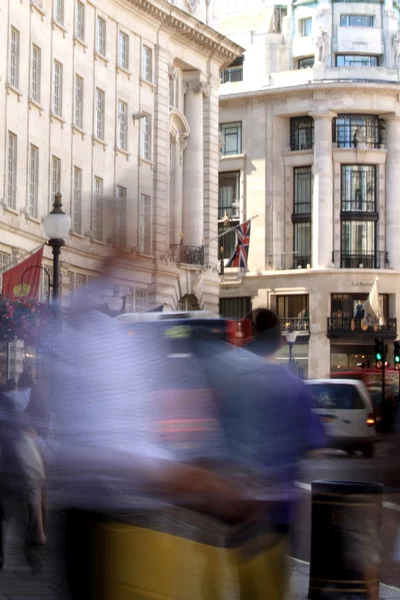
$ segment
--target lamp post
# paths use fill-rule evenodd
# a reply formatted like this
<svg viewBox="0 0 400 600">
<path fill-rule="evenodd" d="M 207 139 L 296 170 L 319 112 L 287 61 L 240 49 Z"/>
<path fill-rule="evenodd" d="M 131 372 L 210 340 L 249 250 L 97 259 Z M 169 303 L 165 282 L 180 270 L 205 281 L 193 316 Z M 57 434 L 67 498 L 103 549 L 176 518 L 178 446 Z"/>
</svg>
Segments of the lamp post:
<svg viewBox="0 0 400 600">
<path fill-rule="evenodd" d="M 297 332 L 293 330 L 289 330 L 285 332 L 286 338 L 286 339 L 289 346 L 289 369 L 293 371 L 294 370 L 293 359 L 293 345 L 295 344 L 297 336 Z"/>
<path fill-rule="evenodd" d="M 61 247 L 65 245 L 65 238 L 69 234 L 71 223 L 70 216 L 63 211 L 62 204 L 62 193 L 57 193 L 54 200 L 53 209 L 44 219 L 43 223 L 43 227 L 46 237 L 48 237 L 48 244 L 52 247 L 53 259 L 53 304 L 57 311 L 58 301 L 60 294 L 60 275 L 59 258 L 61 251 Z"/>
</svg>

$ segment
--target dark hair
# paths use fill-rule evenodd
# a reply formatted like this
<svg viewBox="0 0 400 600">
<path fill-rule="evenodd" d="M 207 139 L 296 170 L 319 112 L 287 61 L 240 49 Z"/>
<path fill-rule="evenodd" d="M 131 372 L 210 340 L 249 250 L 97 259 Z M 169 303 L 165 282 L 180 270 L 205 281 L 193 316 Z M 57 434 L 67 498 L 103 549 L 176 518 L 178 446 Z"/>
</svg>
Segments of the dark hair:
<svg viewBox="0 0 400 600">
<path fill-rule="evenodd" d="M 29 387 L 33 387 L 34 382 L 33 381 L 32 375 L 27 371 L 23 371 L 20 376 L 18 382 L 18 389 L 21 389 Z"/>
<path fill-rule="evenodd" d="M 12 391 L 16 389 L 16 382 L 14 378 L 9 378 L 6 383 L 5 388 L 8 391 Z"/>
<path fill-rule="evenodd" d="M 261 308 L 251 311 L 246 317 L 251 321 L 252 325 L 253 340 L 248 349 L 254 351 L 260 354 L 272 354 L 280 347 L 281 341 L 281 333 L 280 322 L 276 314 L 268 309 Z"/>
</svg>

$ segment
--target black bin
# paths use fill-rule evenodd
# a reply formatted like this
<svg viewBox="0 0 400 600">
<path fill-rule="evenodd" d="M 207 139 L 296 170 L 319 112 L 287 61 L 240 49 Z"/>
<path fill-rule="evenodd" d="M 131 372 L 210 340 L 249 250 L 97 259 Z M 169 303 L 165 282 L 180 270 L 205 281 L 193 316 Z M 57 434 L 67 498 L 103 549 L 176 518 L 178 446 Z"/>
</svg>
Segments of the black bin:
<svg viewBox="0 0 400 600">
<path fill-rule="evenodd" d="M 311 553 L 309 589 L 310 600 L 350 597 L 367 598 L 367 591 L 377 590 L 379 585 L 380 549 L 380 538 L 383 485 L 377 483 L 337 481 L 314 481 L 312 486 Z"/>
</svg>

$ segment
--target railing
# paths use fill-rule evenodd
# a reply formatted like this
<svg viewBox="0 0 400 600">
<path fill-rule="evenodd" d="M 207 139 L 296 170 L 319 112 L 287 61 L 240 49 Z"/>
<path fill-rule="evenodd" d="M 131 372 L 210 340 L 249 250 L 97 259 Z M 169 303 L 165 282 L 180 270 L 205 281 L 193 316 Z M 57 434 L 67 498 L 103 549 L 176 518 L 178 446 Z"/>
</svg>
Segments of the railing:
<svg viewBox="0 0 400 600">
<path fill-rule="evenodd" d="M 381 326 L 377 325 L 373 326 L 369 326 L 365 325 L 364 319 L 345 317 L 328 317 L 327 324 L 328 336 L 356 334 L 372 334 L 376 335 L 378 331 L 381 334 L 386 333 L 396 337 L 397 327 L 397 320 L 394 318 L 389 318 L 385 320 L 385 324 Z"/>
<path fill-rule="evenodd" d="M 302 333 L 309 333 L 309 318 L 303 318 L 299 317 L 293 318 L 285 318 L 280 317 L 280 322 L 281 332 L 283 333 L 287 331 L 294 331 Z"/>
<path fill-rule="evenodd" d="M 300 253 L 296 252 L 288 252 L 290 253 L 270 254 L 267 257 L 267 265 L 269 269 L 274 270 L 306 269 L 311 267 L 311 253 L 307 254 Z"/>
<path fill-rule="evenodd" d="M 178 263 L 190 264 L 197 265 L 204 265 L 204 246 L 186 246 L 182 244 L 174 244 L 170 246 L 170 256 L 172 260 Z"/>
<path fill-rule="evenodd" d="M 382 268 L 387 268 L 389 263 L 388 258 L 388 253 L 385 251 L 381 251 L 373 253 L 359 254 L 349 254 L 338 251 L 334 251 L 332 254 L 332 261 L 335 268 L 373 268 L 377 269 Z"/>
</svg>

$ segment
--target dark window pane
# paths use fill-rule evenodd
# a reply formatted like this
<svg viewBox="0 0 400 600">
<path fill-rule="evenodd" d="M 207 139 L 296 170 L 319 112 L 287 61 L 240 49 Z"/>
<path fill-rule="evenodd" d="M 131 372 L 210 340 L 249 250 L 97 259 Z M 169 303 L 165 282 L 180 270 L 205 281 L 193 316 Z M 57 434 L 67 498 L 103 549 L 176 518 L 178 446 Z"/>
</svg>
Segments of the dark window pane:
<svg viewBox="0 0 400 600">
<path fill-rule="evenodd" d="M 314 125 L 312 117 L 302 117 L 292 118 L 290 122 L 291 130 L 291 150 L 313 149 Z"/>
<path fill-rule="evenodd" d="M 314 62 L 315 60 L 314 56 L 309 56 L 311 57 L 305 57 L 298 60 L 298 69 L 302 69 L 312 67 L 314 66 Z"/>
<path fill-rule="evenodd" d="M 356 147 L 361 143 L 365 143 L 367 147 L 374 148 L 380 147 L 384 141 L 384 121 L 375 115 L 338 115 L 334 122 L 334 139 L 339 147 Z"/>
<path fill-rule="evenodd" d="M 223 317 L 233 319 L 241 319 L 247 316 L 251 310 L 251 297 L 238 297 L 236 298 L 220 298 L 220 313 Z"/>
<path fill-rule="evenodd" d="M 369 165 L 342 165 L 341 183 L 342 197 L 342 212 L 375 212 L 376 208 L 376 167 Z"/>
<path fill-rule="evenodd" d="M 352 410 L 364 409 L 364 404 L 357 390 L 352 385 L 342 384 L 327 384 L 314 384 L 309 387 L 313 400 L 313 407 L 321 409 Z"/>
<path fill-rule="evenodd" d="M 223 136 L 224 144 L 222 150 L 222 155 L 235 155 L 241 153 L 241 123 L 239 122 L 237 123 L 231 123 L 221 124 L 220 127 Z"/>
<path fill-rule="evenodd" d="M 311 221 L 306 222 L 293 223 L 294 229 L 294 268 L 306 268 L 307 264 L 311 264 Z"/>
<path fill-rule="evenodd" d="M 336 66 L 378 66 L 378 56 L 372 55 L 360 55 L 340 54 L 336 54 Z"/>
<path fill-rule="evenodd" d="M 312 194 L 312 184 L 311 167 L 294 168 L 294 214 L 298 215 L 303 214 L 311 214 Z"/>
<path fill-rule="evenodd" d="M 231 219 L 239 216 L 240 202 L 239 190 L 240 172 L 235 172 L 219 173 L 219 188 L 218 211 L 218 218 L 223 219 L 226 211 Z"/>
<path fill-rule="evenodd" d="M 344 268 L 357 268 L 361 264 L 367 268 L 375 268 L 375 221 L 342 221 L 341 228 L 342 228 L 341 265 Z"/>
</svg>

